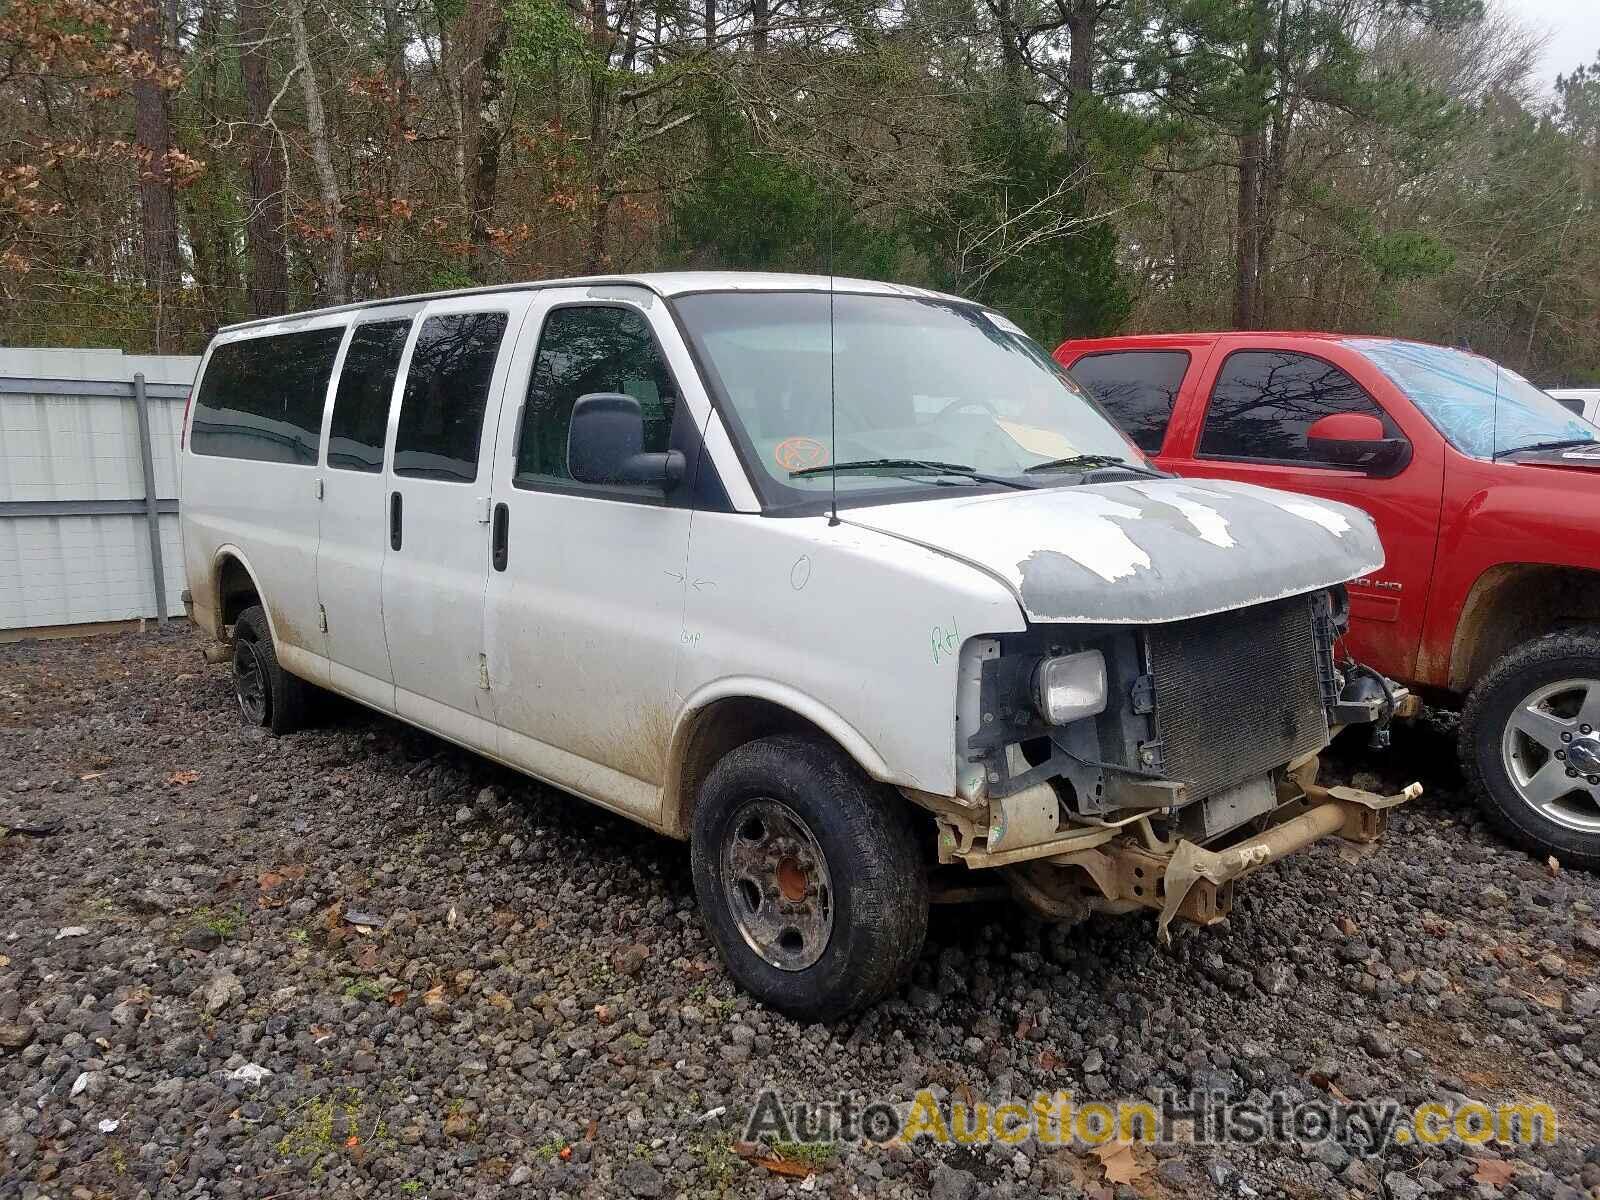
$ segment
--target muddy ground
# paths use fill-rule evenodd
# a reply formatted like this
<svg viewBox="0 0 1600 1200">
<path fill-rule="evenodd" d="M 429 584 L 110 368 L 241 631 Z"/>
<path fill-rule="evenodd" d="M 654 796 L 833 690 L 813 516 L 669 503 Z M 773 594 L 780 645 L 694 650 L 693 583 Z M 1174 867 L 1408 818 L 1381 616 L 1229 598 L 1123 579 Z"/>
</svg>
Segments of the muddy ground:
<svg viewBox="0 0 1600 1200">
<path fill-rule="evenodd" d="M 0 645 L 0 827 L 0 866 L 0 1196 L 924 1196 L 1365 1196 L 1600 1197 L 1599 878 L 1559 869 L 1506 846 L 1462 798 L 1448 729 L 1436 723 L 1401 732 L 1386 756 L 1343 746 L 1330 773 L 1391 789 L 1419 777 L 1429 794 L 1396 815 L 1387 842 L 1372 849 L 1326 843 L 1250 879 L 1226 925 L 1155 945 L 1152 920 L 1102 918 L 1062 931 L 1005 906 L 937 910 L 914 984 L 866 1015 L 831 1027 L 801 1026 L 751 1004 L 724 975 L 696 914 L 685 849 L 394 722 L 340 704 L 314 730 L 280 740 L 241 727 L 224 667 L 203 664 L 193 632 Z M 969 1148 L 917 1144 L 753 1152 L 740 1141 L 744 1117 L 767 1086 L 796 1098 L 908 1101 L 925 1085 L 937 1099 L 991 1102 L 1065 1089 L 1081 1100 L 1202 1093 L 1336 1105 L 1546 1099 L 1562 1122 L 1551 1145 L 1362 1145 L 1275 1138 L 1255 1146 L 1184 1143 L 1109 1155 L 1039 1144 Z"/>
</svg>

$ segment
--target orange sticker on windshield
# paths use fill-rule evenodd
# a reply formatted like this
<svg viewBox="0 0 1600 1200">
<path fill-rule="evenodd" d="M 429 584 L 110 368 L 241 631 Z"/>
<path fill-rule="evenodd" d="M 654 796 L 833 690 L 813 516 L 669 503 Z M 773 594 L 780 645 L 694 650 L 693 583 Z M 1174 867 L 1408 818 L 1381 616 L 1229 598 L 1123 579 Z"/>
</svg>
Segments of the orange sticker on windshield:
<svg viewBox="0 0 1600 1200">
<path fill-rule="evenodd" d="M 792 472 L 822 465 L 828 460 L 827 446 L 812 437 L 796 436 L 781 440 L 774 449 L 774 461 L 780 469 Z"/>
</svg>

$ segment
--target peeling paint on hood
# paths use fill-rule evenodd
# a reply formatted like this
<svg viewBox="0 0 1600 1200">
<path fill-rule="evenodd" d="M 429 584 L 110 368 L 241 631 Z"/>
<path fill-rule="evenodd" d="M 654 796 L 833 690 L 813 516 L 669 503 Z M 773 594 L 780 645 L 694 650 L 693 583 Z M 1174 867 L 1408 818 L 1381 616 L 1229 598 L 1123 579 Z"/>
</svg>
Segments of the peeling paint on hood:
<svg viewBox="0 0 1600 1200">
<path fill-rule="evenodd" d="M 946 498 L 856 509 L 843 514 L 844 521 L 920 545 L 980 569 L 1010 588 L 1030 621 L 1146 624 L 1185 619 L 1266 602 L 1347 581 L 1382 566 L 1383 552 L 1370 518 L 1351 506 L 1230 481 L 1153 479 Z"/>
</svg>

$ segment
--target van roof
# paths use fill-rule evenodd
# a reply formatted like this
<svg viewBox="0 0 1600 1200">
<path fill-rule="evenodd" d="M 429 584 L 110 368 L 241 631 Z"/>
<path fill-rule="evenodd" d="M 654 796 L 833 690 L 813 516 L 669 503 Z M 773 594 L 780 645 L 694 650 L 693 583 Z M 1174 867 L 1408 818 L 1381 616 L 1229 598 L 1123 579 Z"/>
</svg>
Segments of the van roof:
<svg viewBox="0 0 1600 1200">
<path fill-rule="evenodd" d="M 912 286 L 879 281 L 823 275 L 728 271 L 680 271 L 588 276 L 500 284 L 373 299 L 249 320 L 220 327 L 220 333 L 273 324 L 287 319 L 317 316 L 459 296 L 482 295 L 560 287 L 585 286 L 631 286 L 647 289 L 664 298 L 696 292 L 719 291 L 824 291 L 833 290 L 852 293 L 912 296 L 968 303 L 959 297 Z"/>
</svg>

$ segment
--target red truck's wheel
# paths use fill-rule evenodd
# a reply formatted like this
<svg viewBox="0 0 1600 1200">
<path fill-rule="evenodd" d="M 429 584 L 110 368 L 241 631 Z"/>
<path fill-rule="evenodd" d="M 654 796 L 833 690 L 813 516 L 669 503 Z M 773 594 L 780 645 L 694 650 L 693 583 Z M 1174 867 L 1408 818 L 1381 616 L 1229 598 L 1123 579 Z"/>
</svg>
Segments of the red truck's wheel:
<svg viewBox="0 0 1600 1200">
<path fill-rule="evenodd" d="M 1465 773 L 1489 816 L 1516 840 L 1539 853 L 1554 856 L 1567 866 L 1600 870 L 1600 634 L 1567 631 L 1528 641 L 1505 655 L 1476 686 L 1467 701 L 1461 728 L 1461 752 Z"/>
</svg>

